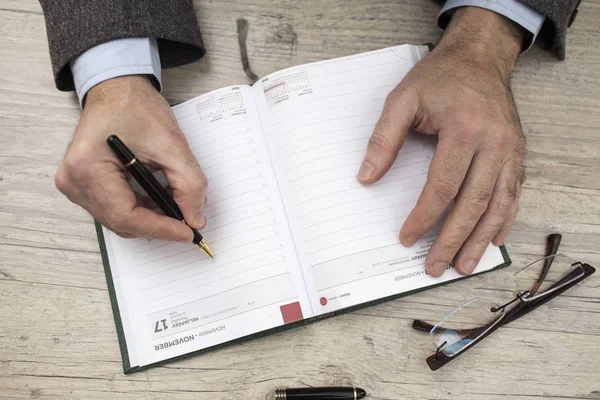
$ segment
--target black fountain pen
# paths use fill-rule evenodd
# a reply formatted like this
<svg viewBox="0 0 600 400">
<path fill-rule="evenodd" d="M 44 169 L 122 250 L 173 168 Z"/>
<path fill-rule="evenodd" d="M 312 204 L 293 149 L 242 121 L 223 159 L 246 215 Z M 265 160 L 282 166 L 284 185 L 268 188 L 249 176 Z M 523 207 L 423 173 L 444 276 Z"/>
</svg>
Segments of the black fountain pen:
<svg viewBox="0 0 600 400">
<path fill-rule="evenodd" d="M 131 150 L 115 135 L 111 135 L 107 140 L 108 145 L 117 157 L 140 185 L 167 216 L 177 219 L 185 223 L 184 215 L 174 200 L 153 175 L 135 156 Z M 194 236 L 193 243 L 210 257 L 214 258 L 212 253 L 206 242 L 200 232 L 190 226 Z"/>
<path fill-rule="evenodd" d="M 274 391 L 274 400 L 358 400 L 362 399 L 367 395 L 364 389 L 353 387 L 310 387 L 308 388 L 279 388 Z"/>
</svg>

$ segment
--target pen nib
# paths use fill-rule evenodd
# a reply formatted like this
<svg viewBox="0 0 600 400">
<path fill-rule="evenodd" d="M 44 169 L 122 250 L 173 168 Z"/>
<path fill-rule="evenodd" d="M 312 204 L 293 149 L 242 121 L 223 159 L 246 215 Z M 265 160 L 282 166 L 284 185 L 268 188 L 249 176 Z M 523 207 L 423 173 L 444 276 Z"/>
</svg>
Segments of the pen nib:
<svg viewBox="0 0 600 400">
<path fill-rule="evenodd" d="M 211 251 L 206 242 L 203 238 L 196 246 L 202 250 L 205 254 L 212 258 L 214 258 L 212 251 Z"/>
</svg>

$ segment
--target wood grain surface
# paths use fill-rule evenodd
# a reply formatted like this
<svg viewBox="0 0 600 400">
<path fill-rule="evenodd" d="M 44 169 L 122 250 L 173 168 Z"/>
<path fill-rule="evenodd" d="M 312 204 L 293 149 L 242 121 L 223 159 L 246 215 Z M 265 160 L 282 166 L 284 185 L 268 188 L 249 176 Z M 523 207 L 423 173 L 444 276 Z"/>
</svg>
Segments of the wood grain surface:
<svg viewBox="0 0 600 400">
<path fill-rule="evenodd" d="M 440 371 L 432 373 L 423 360 L 435 350 L 427 335 L 410 329 L 414 317 L 434 321 L 467 298 L 488 293 L 499 287 L 500 277 L 542 254 L 546 235 L 557 230 L 564 235 L 561 249 L 572 257 L 600 267 L 600 53 L 600 1 L 585 0 L 568 36 L 567 61 L 560 62 L 536 46 L 521 57 L 512 82 L 528 144 L 525 181 L 520 213 L 506 243 L 515 263 L 508 269 L 218 351 L 127 376 L 122 373 L 121 360 L 92 217 L 68 201 L 54 188 L 53 177 L 78 121 L 79 111 L 75 95 L 54 89 L 41 8 L 36 0 L 0 0 L 0 399 L 261 399 L 276 386 L 355 384 L 366 388 L 372 399 L 533 399 L 600 399 L 600 273 L 522 319 L 501 330 Z M 432 2 L 420 0 L 248 0 L 242 1 L 198 0 L 195 7 L 209 52 L 201 62 L 164 72 L 164 94 L 172 104 L 227 85 L 245 83 L 236 36 L 236 18 L 245 17 L 250 23 L 248 46 L 252 69 L 260 76 L 293 65 L 406 43 L 435 42 L 441 34 L 434 23 L 438 9 Z"/>
</svg>

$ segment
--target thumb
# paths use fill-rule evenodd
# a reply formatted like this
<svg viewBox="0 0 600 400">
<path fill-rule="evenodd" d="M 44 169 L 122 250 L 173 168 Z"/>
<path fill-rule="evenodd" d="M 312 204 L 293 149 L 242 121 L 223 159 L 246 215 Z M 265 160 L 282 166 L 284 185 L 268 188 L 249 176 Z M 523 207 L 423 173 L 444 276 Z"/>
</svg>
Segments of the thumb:
<svg viewBox="0 0 600 400">
<path fill-rule="evenodd" d="M 414 120 L 415 113 L 407 96 L 400 95 L 393 92 L 386 99 L 381 115 L 369 140 L 366 154 L 359 170 L 357 177 L 360 183 L 369 184 L 376 182 L 387 172 L 394 162 L 409 130 Z"/>
<path fill-rule="evenodd" d="M 182 144 L 167 161 L 160 163 L 166 178 L 172 191 L 174 199 L 183 213 L 186 223 L 192 227 L 199 229 L 203 228 L 206 223 L 206 219 L 204 215 L 204 207 L 208 183 L 207 179 L 188 146 L 187 141 L 182 141 Z"/>
</svg>

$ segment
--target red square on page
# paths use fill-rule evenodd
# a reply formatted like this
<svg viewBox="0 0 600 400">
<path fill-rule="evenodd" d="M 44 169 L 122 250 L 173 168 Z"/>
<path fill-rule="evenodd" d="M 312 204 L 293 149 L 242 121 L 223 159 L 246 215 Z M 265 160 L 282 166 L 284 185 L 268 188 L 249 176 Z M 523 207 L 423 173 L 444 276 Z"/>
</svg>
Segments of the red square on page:
<svg viewBox="0 0 600 400">
<path fill-rule="evenodd" d="M 299 302 L 296 302 L 280 306 L 280 308 L 284 323 L 286 324 L 298 321 L 303 320 L 303 316 L 300 304 Z"/>
</svg>

